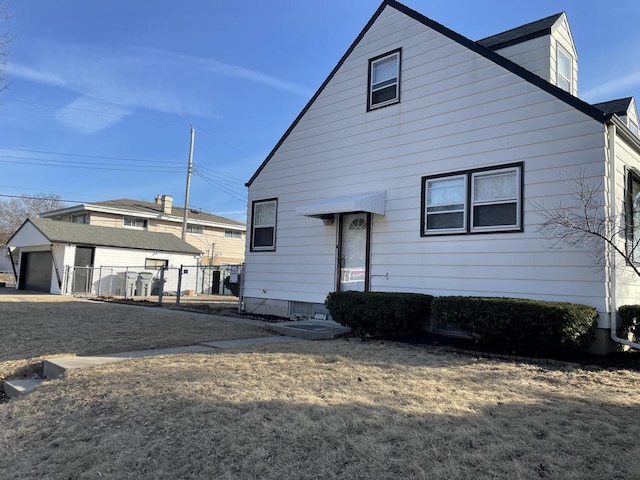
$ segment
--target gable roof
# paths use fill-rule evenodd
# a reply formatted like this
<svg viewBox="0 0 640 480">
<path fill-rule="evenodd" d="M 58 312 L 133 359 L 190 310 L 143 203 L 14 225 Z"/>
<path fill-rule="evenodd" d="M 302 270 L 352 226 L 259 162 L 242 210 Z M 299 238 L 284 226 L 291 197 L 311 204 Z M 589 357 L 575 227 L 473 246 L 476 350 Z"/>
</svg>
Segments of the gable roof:
<svg viewBox="0 0 640 480">
<path fill-rule="evenodd" d="M 562 18 L 563 12 L 538 20 L 476 41 L 481 45 L 494 51 L 499 49 L 539 37 L 546 35 L 551 33 L 551 29 L 558 19 Z"/>
<path fill-rule="evenodd" d="M 391 7 L 432 29 L 500 66 L 550 94 L 595 120 L 604 124 L 606 118 L 602 111 L 545 80 L 521 66 L 489 49 L 477 42 L 473 41 L 394 0 L 384 0 L 380 6 L 325 80 L 275 146 L 245 185 L 249 188 L 315 101 L 381 14 L 386 7 Z"/>
<path fill-rule="evenodd" d="M 628 115 L 628 110 L 633 100 L 633 96 L 624 98 L 593 104 L 594 107 L 597 108 L 607 115 L 615 114 L 620 115 Z"/>
<path fill-rule="evenodd" d="M 164 214 L 162 210 L 162 205 L 153 202 L 149 202 L 125 198 L 111 200 L 80 204 L 53 211 L 45 212 L 40 216 L 48 217 L 63 214 L 88 210 L 97 207 L 104 207 L 116 210 L 121 210 L 117 213 L 142 214 L 149 216 L 159 216 L 163 215 L 181 223 L 184 216 L 184 208 L 180 207 L 172 206 L 171 214 Z M 208 213 L 192 209 L 189 209 L 188 216 L 188 221 L 199 221 L 208 222 L 233 227 L 245 227 L 245 223 Z"/>
<path fill-rule="evenodd" d="M 171 233 L 152 232 L 137 230 L 97 226 L 37 218 L 28 218 L 6 244 L 10 244 L 13 237 L 17 235 L 24 226 L 30 223 L 51 243 L 98 246 L 157 251 L 192 254 L 196 255 L 202 252 Z"/>
</svg>

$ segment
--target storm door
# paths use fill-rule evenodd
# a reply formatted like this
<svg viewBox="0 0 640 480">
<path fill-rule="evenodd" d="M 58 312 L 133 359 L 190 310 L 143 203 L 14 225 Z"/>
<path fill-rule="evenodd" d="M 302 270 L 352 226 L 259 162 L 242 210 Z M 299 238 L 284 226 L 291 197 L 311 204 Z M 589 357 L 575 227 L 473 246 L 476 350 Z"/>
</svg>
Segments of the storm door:
<svg viewBox="0 0 640 480">
<path fill-rule="evenodd" d="M 338 291 L 367 291 L 369 287 L 368 282 L 369 227 L 371 215 L 364 213 L 340 214 L 340 223 L 338 253 Z"/>
<path fill-rule="evenodd" d="M 72 290 L 73 293 L 90 293 L 91 289 L 93 264 L 95 249 L 90 247 L 85 247 L 77 246 L 75 253 Z"/>
</svg>

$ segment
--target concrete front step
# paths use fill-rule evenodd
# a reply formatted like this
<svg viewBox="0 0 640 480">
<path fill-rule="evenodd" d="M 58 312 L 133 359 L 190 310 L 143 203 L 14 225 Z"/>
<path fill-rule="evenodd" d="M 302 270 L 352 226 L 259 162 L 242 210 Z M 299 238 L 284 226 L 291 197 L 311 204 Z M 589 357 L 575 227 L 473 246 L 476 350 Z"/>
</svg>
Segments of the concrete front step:
<svg viewBox="0 0 640 480">
<path fill-rule="evenodd" d="M 46 380 L 42 379 L 25 379 L 23 380 L 8 380 L 4 382 L 3 389 L 8 398 L 15 398 L 24 395 L 28 394 L 40 385 Z"/>
<path fill-rule="evenodd" d="M 295 321 L 271 324 L 265 327 L 279 334 L 308 340 L 332 340 L 343 336 L 350 332 L 350 328 L 341 325 L 331 320 L 304 320 L 300 321 Z"/>
</svg>

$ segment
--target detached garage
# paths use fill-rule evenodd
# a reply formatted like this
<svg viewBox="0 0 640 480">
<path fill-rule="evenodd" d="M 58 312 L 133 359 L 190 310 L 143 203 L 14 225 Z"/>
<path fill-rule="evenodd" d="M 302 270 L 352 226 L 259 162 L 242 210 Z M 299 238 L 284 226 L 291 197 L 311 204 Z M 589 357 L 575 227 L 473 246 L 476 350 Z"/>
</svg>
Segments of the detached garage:
<svg viewBox="0 0 640 480">
<path fill-rule="evenodd" d="M 26 252 L 22 255 L 20 265 L 20 281 L 18 284 L 18 289 L 46 292 L 50 292 L 51 288 L 51 275 L 53 267 L 53 257 L 50 251 L 42 252 Z"/>
<path fill-rule="evenodd" d="M 73 293 L 67 289 L 68 285 L 86 285 L 85 291 L 92 291 L 90 269 L 105 266 L 141 266 L 153 264 L 164 266 L 195 265 L 199 263 L 202 252 L 173 234 L 140 230 L 105 227 L 42 219 L 27 219 L 8 241 L 7 246 L 14 252 L 19 252 L 19 263 L 16 288 L 58 294 Z M 65 277 L 66 272 L 73 270 L 68 267 L 86 267 L 86 270 L 75 269 L 73 281 L 69 282 Z"/>
</svg>

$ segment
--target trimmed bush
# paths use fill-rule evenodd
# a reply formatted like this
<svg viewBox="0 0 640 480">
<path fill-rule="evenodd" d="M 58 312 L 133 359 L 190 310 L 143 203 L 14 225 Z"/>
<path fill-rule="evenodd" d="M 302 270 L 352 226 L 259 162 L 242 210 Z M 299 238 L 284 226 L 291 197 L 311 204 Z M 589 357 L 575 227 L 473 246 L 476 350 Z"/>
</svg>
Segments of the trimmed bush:
<svg viewBox="0 0 640 480">
<path fill-rule="evenodd" d="M 618 314 L 618 327 L 623 329 L 624 335 L 631 333 L 637 338 L 640 336 L 640 305 L 625 305 L 619 307 L 617 312 Z"/>
<path fill-rule="evenodd" d="M 328 295 L 325 304 L 334 321 L 351 328 L 353 335 L 369 335 L 373 337 L 396 336 L 402 336 L 417 332 L 421 328 L 421 323 L 429 317 L 432 296 L 428 295 L 409 293 L 383 292 L 333 292 Z"/>
<path fill-rule="evenodd" d="M 432 304 L 434 318 L 451 323 L 464 330 L 470 331 L 479 343 L 489 346 L 517 350 L 568 350 L 585 347 L 589 344 L 594 330 L 597 324 L 598 312 L 594 307 L 580 304 L 509 298 L 448 296 L 435 298 Z"/>
</svg>

